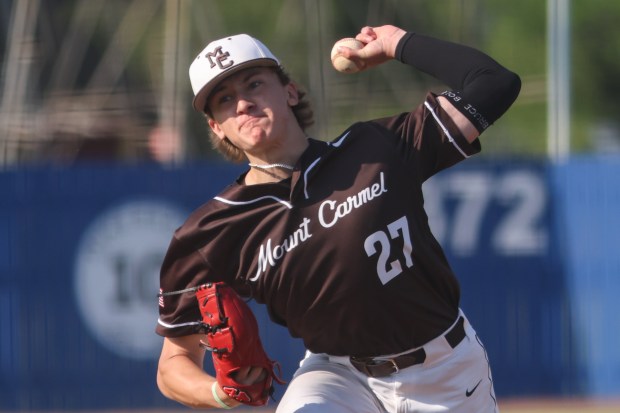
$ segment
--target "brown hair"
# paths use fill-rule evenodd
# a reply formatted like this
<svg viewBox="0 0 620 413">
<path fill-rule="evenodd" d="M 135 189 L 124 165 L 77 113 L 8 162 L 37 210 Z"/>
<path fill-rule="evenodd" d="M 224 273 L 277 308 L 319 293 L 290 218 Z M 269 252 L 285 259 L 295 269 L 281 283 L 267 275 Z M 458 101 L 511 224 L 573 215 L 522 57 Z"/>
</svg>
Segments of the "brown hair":
<svg viewBox="0 0 620 413">
<path fill-rule="evenodd" d="M 247 160 L 244 152 L 237 147 L 226 137 L 222 140 L 210 129 L 210 138 L 212 146 L 228 160 L 238 163 Z M 306 99 L 306 93 L 302 90 L 298 90 L 298 103 L 291 108 L 301 129 L 305 130 L 314 123 L 313 112 L 310 102 Z M 282 67 L 278 66 L 274 71 L 278 77 L 282 85 L 286 85 L 292 82 L 291 78 Z M 210 111 L 205 106 L 205 115 L 211 118 Z"/>
</svg>

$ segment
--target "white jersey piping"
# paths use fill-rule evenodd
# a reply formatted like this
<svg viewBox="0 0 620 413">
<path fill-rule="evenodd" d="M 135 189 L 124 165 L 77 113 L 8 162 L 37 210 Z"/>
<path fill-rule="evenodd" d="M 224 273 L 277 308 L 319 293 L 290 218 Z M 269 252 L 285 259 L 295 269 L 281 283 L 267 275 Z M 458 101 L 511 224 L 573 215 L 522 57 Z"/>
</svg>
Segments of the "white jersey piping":
<svg viewBox="0 0 620 413">
<path fill-rule="evenodd" d="M 321 158 L 322 157 L 318 157 L 304 172 L 304 191 L 305 199 L 309 199 L 309 195 L 307 189 L 307 176 L 310 170 L 318 163 Z"/>
<path fill-rule="evenodd" d="M 459 146 L 448 130 L 442 122 L 434 111 L 431 105 L 426 101 L 424 103 L 427 108 L 431 113 L 433 116 L 435 120 L 441 128 L 447 137 L 448 139 L 453 145 L 461 154 L 465 159 L 469 158 L 469 155 L 459 147 Z"/>
<path fill-rule="evenodd" d="M 166 328 L 171 328 L 169 329 L 175 328 L 179 328 L 183 327 L 200 325 L 202 323 L 198 322 L 191 322 L 176 324 L 170 324 L 166 323 L 160 319 L 157 320 L 158 324 Z"/>
<path fill-rule="evenodd" d="M 304 172 L 304 193 L 305 199 L 309 199 L 309 194 L 307 188 L 307 177 L 310 170 L 318 163 L 321 158 L 322 157 L 319 157 L 313 162 L 309 166 Z M 350 132 L 351 131 L 347 131 L 338 141 L 334 142 L 328 142 L 328 145 L 335 147 L 339 147 L 342 143 L 348 136 Z"/>
<path fill-rule="evenodd" d="M 347 138 L 351 131 L 347 131 L 338 141 L 331 143 L 329 143 L 330 145 L 335 147 L 339 147 L 346 138 Z"/>
<path fill-rule="evenodd" d="M 292 209 L 292 205 L 288 202 L 274 196 L 265 196 L 246 201 L 234 201 L 230 200 L 217 196 L 214 199 L 227 204 L 232 205 L 246 205 L 254 203 L 261 201 L 265 199 L 271 199 L 284 205 L 289 209 Z"/>
</svg>

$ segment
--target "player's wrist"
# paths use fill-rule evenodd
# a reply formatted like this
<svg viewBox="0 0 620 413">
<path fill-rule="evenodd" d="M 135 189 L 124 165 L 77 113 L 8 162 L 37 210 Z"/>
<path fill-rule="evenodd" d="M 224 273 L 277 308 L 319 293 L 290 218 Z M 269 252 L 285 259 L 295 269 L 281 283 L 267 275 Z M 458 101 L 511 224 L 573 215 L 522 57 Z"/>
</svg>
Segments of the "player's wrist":
<svg viewBox="0 0 620 413">
<path fill-rule="evenodd" d="M 388 57 L 392 59 L 398 59 L 399 46 L 404 37 L 408 35 L 408 32 L 400 28 L 396 28 L 396 30 L 390 35 L 388 44 L 387 49 L 385 52 Z"/>
<path fill-rule="evenodd" d="M 225 409 L 232 409 L 234 406 L 227 404 L 228 403 L 230 403 L 230 398 L 226 396 L 222 396 L 219 394 L 221 391 L 217 382 L 218 381 L 214 381 L 212 384 L 211 389 L 212 395 L 214 400 L 220 408 Z M 227 402 L 224 401 L 225 398 Z"/>
</svg>

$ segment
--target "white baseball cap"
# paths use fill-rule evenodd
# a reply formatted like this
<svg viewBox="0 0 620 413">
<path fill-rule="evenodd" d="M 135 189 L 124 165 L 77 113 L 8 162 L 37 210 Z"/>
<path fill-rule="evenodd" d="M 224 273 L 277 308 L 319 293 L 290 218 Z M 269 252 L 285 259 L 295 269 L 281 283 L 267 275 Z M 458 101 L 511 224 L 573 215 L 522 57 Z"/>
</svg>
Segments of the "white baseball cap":
<svg viewBox="0 0 620 413">
<path fill-rule="evenodd" d="M 210 43 L 197 56 L 190 66 L 189 75 L 194 94 L 193 105 L 194 109 L 200 112 L 204 111 L 207 99 L 215 86 L 225 78 L 243 69 L 256 66 L 279 66 L 280 62 L 262 42 L 246 34 L 239 34 L 217 40 Z"/>
</svg>

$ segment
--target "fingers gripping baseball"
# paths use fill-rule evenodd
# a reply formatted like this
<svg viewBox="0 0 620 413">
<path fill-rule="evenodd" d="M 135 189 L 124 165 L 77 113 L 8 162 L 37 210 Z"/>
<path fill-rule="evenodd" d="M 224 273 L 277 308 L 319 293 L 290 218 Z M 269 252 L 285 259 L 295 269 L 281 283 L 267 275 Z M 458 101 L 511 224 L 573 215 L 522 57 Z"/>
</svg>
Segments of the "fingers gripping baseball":
<svg viewBox="0 0 620 413">
<path fill-rule="evenodd" d="M 353 73 L 361 71 L 365 68 L 365 62 L 359 56 L 359 51 L 364 47 L 363 43 L 353 38 L 345 38 L 336 42 L 333 47 L 331 53 L 331 60 L 334 67 L 337 71 L 344 73 Z"/>
<path fill-rule="evenodd" d="M 332 49 L 331 55 L 332 63 L 335 69 L 341 72 L 348 73 L 354 73 L 372 67 L 379 65 L 395 57 L 396 47 L 400 39 L 406 33 L 401 29 L 390 25 L 386 26 L 374 27 L 367 26 L 361 29 L 360 33 L 354 38 L 347 38 L 337 41 Z"/>
</svg>

